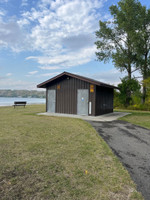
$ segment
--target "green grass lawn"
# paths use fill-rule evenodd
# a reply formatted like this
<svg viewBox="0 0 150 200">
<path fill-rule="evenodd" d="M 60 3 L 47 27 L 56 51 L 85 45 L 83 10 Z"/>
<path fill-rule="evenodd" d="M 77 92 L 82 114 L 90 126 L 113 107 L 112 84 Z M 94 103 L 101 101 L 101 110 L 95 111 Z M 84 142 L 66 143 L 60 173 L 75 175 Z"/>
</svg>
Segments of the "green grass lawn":
<svg viewBox="0 0 150 200">
<path fill-rule="evenodd" d="M 133 124 L 134 124 L 150 129 L 150 112 L 148 111 L 141 111 L 125 110 L 121 110 L 117 109 L 114 111 L 118 111 L 131 113 L 131 114 L 124 117 L 120 118 L 122 120 L 127 121 Z"/>
<path fill-rule="evenodd" d="M 0 200 L 18 200 L 22 199 L 29 200 L 46 200 L 99 200 L 131 200 L 143 199 L 138 192 L 128 173 L 103 140 L 87 122 L 77 119 L 42 116 L 37 116 L 36 112 L 44 112 L 44 105 L 26 106 L 26 108 L 18 107 L 15 109 L 12 107 L 0 107 Z"/>
</svg>

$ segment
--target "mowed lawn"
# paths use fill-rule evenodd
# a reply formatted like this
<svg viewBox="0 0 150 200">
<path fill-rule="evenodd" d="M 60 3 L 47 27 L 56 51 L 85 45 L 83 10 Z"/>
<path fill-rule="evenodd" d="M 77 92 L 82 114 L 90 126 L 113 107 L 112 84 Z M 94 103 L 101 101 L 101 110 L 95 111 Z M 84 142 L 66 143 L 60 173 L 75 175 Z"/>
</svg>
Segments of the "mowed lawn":
<svg viewBox="0 0 150 200">
<path fill-rule="evenodd" d="M 131 113 L 131 114 L 121 118 L 121 120 L 127 121 L 133 124 L 140 125 L 138 126 L 144 127 L 150 129 L 150 112 L 148 111 L 142 111 L 126 110 L 121 110 L 117 109 L 114 111 L 121 111 Z"/>
<path fill-rule="evenodd" d="M 18 200 L 22 199 L 29 200 L 42 200 L 54 200 L 52 199 L 61 200 L 118 200 L 143 199 L 140 194 L 136 191 L 134 183 L 132 182 L 128 173 L 103 140 L 88 123 L 78 119 L 65 118 L 41 116 L 37 116 L 36 113 L 40 112 L 44 112 L 45 108 L 43 105 L 33 105 L 35 106 L 18 107 L 15 109 L 12 107 L 0 107 L 0 200 Z"/>
</svg>

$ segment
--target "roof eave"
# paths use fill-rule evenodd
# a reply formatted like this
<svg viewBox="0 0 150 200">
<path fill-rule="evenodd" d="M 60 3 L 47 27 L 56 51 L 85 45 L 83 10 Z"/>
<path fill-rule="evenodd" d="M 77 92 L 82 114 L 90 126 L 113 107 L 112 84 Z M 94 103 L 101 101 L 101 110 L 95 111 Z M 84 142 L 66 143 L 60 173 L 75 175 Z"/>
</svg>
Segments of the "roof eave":
<svg viewBox="0 0 150 200">
<path fill-rule="evenodd" d="M 46 81 L 42 83 L 37 85 L 37 88 L 46 88 L 50 82 L 51 82 L 63 76 L 64 75 L 65 75 L 75 78 L 85 81 L 89 82 L 90 84 L 94 84 L 94 85 L 106 87 L 108 88 L 119 89 L 118 87 L 107 84 L 102 83 L 98 81 L 94 80 L 84 77 L 78 75 L 72 74 L 68 72 L 65 72 L 64 70 L 64 72 Z"/>
<path fill-rule="evenodd" d="M 48 84 L 49 83 L 58 78 L 64 75 L 66 73 L 64 72 L 52 78 L 47 80 L 47 81 L 42 82 L 42 83 L 37 85 L 37 88 L 46 88 L 46 87 Z"/>
</svg>

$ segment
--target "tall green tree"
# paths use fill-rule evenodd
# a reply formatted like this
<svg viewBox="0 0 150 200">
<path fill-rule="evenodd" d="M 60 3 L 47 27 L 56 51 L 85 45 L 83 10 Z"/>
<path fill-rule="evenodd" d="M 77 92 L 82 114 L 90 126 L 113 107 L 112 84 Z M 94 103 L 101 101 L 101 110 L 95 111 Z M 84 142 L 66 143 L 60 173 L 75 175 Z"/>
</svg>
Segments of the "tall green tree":
<svg viewBox="0 0 150 200">
<path fill-rule="evenodd" d="M 142 6 L 141 6 L 140 2 L 139 2 L 135 0 L 122 0 L 117 4 L 119 5 L 112 5 L 110 8 L 110 12 L 113 18 L 111 21 L 99 21 L 99 24 L 100 28 L 96 33 L 96 34 L 98 41 L 94 43 L 96 44 L 98 51 L 96 55 L 99 61 L 101 61 L 108 62 L 111 58 L 115 66 L 116 67 L 121 71 L 127 71 L 128 73 L 128 78 L 131 79 L 132 70 L 135 66 L 136 62 L 136 56 L 133 45 L 133 34 L 137 30 L 138 24 L 139 9 L 140 11 Z"/>
<path fill-rule="evenodd" d="M 150 9 L 146 9 L 146 8 L 144 5 L 140 11 L 140 13 L 138 23 L 138 29 L 133 35 L 134 44 L 135 50 L 137 56 L 136 63 L 137 67 L 139 68 L 143 78 L 143 81 L 150 77 Z M 147 87 L 144 83 L 143 85 L 143 91 L 142 102 L 145 103 L 145 101 L 147 93 Z"/>
<path fill-rule="evenodd" d="M 110 8 L 110 12 L 112 16 L 113 19 L 110 21 L 99 21 L 99 24 L 100 28 L 96 33 L 97 39 L 98 39 L 95 43 L 97 47 L 98 52 L 96 52 L 96 55 L 99 61 L 100 61 L 108 62 L 111 58 L 113 62 L 115 66 L 115 67 L 121 71 L 125 71 L 128 75 L 128 79 L 131 80 L 132 78 L 132 74 L 136 69 L 137 65 L 136 64 L 136 60 L 137 56 L 135 50 L 133 39 L 134 39 L 133 34 L 137 31 L 138 27 L 139 13 L 141 12 L 142 6 L 139 1 L 133 0 L 122 0 L 117 4 L 119 5 L 112 5 Z M 131 91 L 129 91 L 127 95 L 129 100 L 131 97 Z"/>
</svg>

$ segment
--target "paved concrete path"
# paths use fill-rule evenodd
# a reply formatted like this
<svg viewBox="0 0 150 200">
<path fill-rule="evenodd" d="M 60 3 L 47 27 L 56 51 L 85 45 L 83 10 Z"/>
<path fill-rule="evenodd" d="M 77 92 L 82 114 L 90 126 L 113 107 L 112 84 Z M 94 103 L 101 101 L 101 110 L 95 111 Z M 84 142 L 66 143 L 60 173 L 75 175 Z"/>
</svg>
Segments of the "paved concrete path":
<svg viewBox="0 0 150 200">
<path fill-rule="evenodd" d="M 146 200 L 150 200 L 150 130 L 134 125 L 130 124 L 130 123 L 118 120 L 110 122 L 100 122 L 90 121 L 91 125 L 96 129 L 99 134 L 107 143 L 129 172 L 132 178 L 137 185 L 137 189 L 142 193 L 145 199 Z"/>
<path fill-rule="evenodd" d="M 43 113 L 38 113 L 38 115 L 52 116 L 65 117 L 77 118 L 89 121 L 112 121 L 117 120 L 117 119 L 126 115 L 131 114 L 129 113 L 119 112 L 115 112 L 111 113 L 98 116 L 94 116 L 78 115 L 69 114 L 55 113 L 50 113 L 47 112 Z"/>
</svg>

